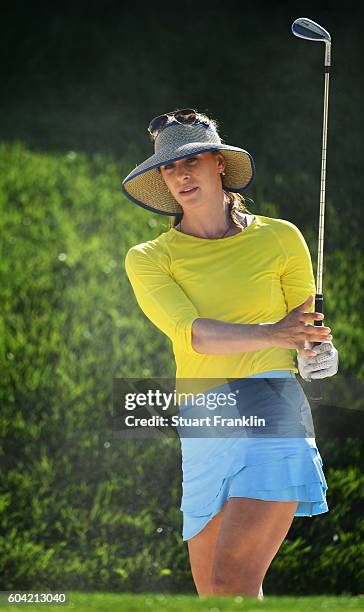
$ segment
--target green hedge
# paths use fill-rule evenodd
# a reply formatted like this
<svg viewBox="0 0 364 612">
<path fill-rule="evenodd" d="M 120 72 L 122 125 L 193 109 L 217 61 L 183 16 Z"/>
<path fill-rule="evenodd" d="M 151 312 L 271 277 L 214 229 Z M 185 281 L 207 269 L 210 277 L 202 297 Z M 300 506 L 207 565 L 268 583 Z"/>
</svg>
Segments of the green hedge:
<svg viewBox="0 0 364 612">
<path fill-rule="evenodd" d="M 2 374 L 0 384 L 1 415 L 0 548 L 0 582 L 3 589 L 63 588 L 67 590 L 144 591 L 151 590 L 194 591 L 185 544 L 181 541 L 182 514 L 179 509 L 181 492 L 180 447 L 177 439 L 120 441 L 111 438 L 112 377 L 174 376 L 173 356 L 170 343 L 141 313 L 124 272 L 123 261 L 128 247 L 166 231 L 166 221 L 129 203 L 119 191 L 120 179 L 130 171 L 130 163 L 96 155 L 90 157 L 74 152 L 50 155 L 32 152 L 19 142 L 0 145 L 0 219 L 2 240 L 0 266 L 1 298 L 0 345 Z M 363 485 L 363 451 L 360 439 L 349 439 L 338 445 L 329 440 L 319 441 L 329 487 L 328 496 L 330 512 L 320 517 L 296 519 L 266 578 L 267 593 L 363 593 L 363 523 L 361 514 Z M 359 319 L 360 282 L 364 274 L 349 242 L 346 248 L 326 253 L 327 304 L 335 345 L 340 349 L 341 373 L 363 377 L 363 333 Z M 256 213 L 282 217 L 278 203 L 266 201 L 255 193 Z M 313 253 L 315 236 L 301 226 Z"/>
</svg>

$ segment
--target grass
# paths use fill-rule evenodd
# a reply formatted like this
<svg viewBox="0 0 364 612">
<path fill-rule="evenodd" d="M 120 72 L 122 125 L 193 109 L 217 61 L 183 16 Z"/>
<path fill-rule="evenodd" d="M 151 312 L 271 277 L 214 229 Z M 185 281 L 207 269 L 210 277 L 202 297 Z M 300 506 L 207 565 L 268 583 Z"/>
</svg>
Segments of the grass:
<svg viewBox="0 0 364 612">
<path fill-rule="evenodd" d="M 326 610 L 333 612 L 338 612 L 344 609 L 364 609 L 364 595 L 352 596 L 323 596 L 289 597 L 266 596 L 262 602 L 251 598 L 245 598 L 241 596 L 223 597 L 209 597 L 205 596 L 200 598 L 196 595 L 178 595 L 155 593 L 134 594 L 88 593 L 70 592 L 69 597 L 70 604 L 61 607 L 77 609 L 77 612 L 85 612 L 90 610 L 111 612 L 125 610 L 129 612 L 151 610 L 151 612 L 197 610 L 201 612 L 213 612 L 243 610 L 247 612 L 251 610 L 262 610 L 272 612 L 278 612 L 295 610 L 295 612 Z M 24 610 L 24 606 L 0 606 L 0 610 Z M 32 610 L 54 610 L 56 606 L 32 606 Z"/>
</svg>

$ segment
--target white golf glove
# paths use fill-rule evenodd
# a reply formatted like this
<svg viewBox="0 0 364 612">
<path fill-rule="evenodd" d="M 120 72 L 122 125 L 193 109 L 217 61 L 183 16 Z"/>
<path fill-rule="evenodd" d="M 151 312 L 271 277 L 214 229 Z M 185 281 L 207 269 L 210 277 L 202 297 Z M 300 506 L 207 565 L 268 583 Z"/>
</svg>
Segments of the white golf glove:
<svg viewBox="0 0 364 612">
<path fill-rule="evenodd" d="M 331 342 L 326 341 L 311 348 L 319 353 L 314 356 L 306 356 L 299 350 L 297 354 L 297 359 L 299 372 L 303 380 L 320 379 L 332 376 L 337 373 L 339 361 L 338 352 Z"/>
</svg>

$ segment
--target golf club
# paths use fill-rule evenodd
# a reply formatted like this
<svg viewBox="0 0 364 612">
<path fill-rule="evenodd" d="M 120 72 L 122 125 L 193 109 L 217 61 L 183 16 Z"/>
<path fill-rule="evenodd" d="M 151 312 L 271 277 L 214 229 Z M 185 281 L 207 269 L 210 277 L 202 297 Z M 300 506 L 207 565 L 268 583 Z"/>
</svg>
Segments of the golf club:
<svg viewBox="0 0 364 612">
<path fill-rule="evenodd" d="M 331 37 L 327 30 L 312 20 L 307 18 L 298 18 L 293 23 L 291 28 L 294 35 L 301 38 L 312 41 L 325 42 L 325 55 L 324 68 L 325 79 L 324 100 L 323 123 L 322 148 L 321 169 L 320 202 L 318 245 L 317 274 L 317 283 L 316 281 L 317 292 L 315 296 L 315 312 L 323 313 L 323 289 L 322 284 L 323 268 L 324 228 L 325 198 L 326 178 L 327 125 L 328 125 L 328 106 L 329 84 L 329 78 L 331 63 Z M 313 393 L 309 399 L 316 400 L 322 399 L 321 386 L 320 381 L 313 381 L 316 383 L 312 388 Z M 318 326 L 323 325 L 323 320 L 315 320 L 314 325 Z M 313 342 L 313 347 L 321 343 L 319 342 Z"/>
</svg>

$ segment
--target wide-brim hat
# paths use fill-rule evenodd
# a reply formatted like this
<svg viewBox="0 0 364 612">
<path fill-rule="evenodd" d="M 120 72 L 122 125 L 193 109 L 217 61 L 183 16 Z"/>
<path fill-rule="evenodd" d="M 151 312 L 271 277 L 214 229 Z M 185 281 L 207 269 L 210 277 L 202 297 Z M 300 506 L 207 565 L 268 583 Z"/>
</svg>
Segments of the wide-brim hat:
<svg viewBox="0 0 364 612">
<path fill-rule="evenodd" d="M 224 155 L 226 163 L 222 178 L 224 191 L 241 192 L 248 188 L 255 178 L 255 168 L 254 161 L 250 153 L 243 149 L 238 147 L 222 143 L 218 133 L 212 124 L 206 125 L 201 123 L 185 124 L 173 122 L 165 126 L 156 137 L 154 145 L 155 152 L 132 171 L 128 175 L 123 181 L 121 187 L 122 191 L 130 200 L 144 208 L 163 215 L 175 215 L 183 211 L 181 206 L 169 191 L 165 182 L 157 168 L 167 164 L 195 154 L 218 150 Z"/>
</svg>

